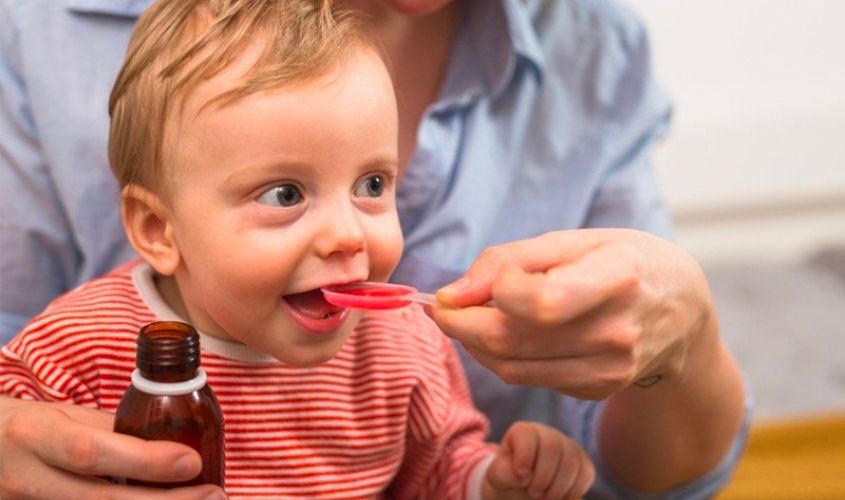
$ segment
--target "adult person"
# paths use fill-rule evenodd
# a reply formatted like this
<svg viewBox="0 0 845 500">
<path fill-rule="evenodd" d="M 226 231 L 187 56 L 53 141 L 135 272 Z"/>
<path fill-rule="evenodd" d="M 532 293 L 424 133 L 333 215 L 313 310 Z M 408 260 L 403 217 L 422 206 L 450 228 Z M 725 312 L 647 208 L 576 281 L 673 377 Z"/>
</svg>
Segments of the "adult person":
<svg viewBox="0 0 845 500">
<path fill-rule="evenodd" d="M 652 78 L 645 32 L 631 13 L 607 2 L 388 0 L 357 2 L 392 61 L 400 106 L 400 161 L 402 172 L 397 200 L 407 249 L 393 279 L 430 290 L 457 280 L 440 298 L 455 309 L 436 308 L 431 313 L 442 329 L 465 345 L 464 359 L 476 402 L 491 417 L 495 438 L 515 418 L 551 422 L 584 445 L 598 466 L 594 495 L 622 497 L 650 491 L 683 498 L 709 496 L 726 481 L 743 444 L 743 392 L 737 368 L 721 342 L 710 292 L 697 264 L 675 246 L 645 232 L 668 237 L 671 227 L 647 159 L 651 145 L 667 128 L 671 106 Z M 5 331 L 13 331 L 55 295 L 131 257 L 115 212 L 117 191 L 107 168 L 105 100 L 135 18 L 148 5 L 146 1 L 69 0 L 65 2 L 3 0 L 0 25 L 3 58 L 0 62 L 2 193 L 0 304 Z M 108 416 L 4 399 L 0 404 L 0 475 L 23 474 L 32 481 L 47 481 L 56 470 L 105 475 L 113 468 L 164 462 L 173 448 L 140 444 L 121 448 L 109 433 L 90 430 L 91 426 L 110 427 Z M 83 449 L 89 459 L 81 470 L 71 468 L 65 456 Z M 50 429 L 49 441 L 14 424 L 31 416 L 30 429 Z M 492 298 L 497 308 L 479 307 Z"/>
</svg>

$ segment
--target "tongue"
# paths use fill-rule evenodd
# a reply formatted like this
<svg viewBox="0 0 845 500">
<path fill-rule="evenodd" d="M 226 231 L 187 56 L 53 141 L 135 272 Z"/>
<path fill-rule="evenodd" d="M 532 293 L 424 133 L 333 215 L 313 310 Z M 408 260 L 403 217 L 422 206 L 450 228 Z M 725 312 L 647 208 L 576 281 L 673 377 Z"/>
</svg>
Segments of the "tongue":
<svg viewBox="0 0 845 500">
<path fill-rule="evenodd" d="M 324 298 L 322 293 L 318 288 L 307 292 L 288 295 L 285 296 L 285 300 L 302 314 L 309 317 L 318 319 L 327 317 L 342 310 L 343 309 L 328 303 Z"/>
</svg>

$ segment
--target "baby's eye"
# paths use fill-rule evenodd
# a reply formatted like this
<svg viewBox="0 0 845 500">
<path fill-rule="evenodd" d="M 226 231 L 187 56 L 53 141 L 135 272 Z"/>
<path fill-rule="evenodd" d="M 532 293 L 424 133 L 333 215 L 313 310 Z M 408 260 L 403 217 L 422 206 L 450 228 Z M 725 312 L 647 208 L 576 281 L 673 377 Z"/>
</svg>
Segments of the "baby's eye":
<svg viewBox="0 0 845 500">
<path fill-rule="evenodd" d="M 383 176 L 378 174 L 374 174 L 366 178 L 356 189 L 354 193 L 356 196 L 367 197 L 379 197 L 383 194 L 385 187 L 385 180 Z"/>
<path fill-rule="evenodd" d="M 300 190 L 296 185 L 290 184 L 285 184 L 273 187 L 262 193 L 257 199 L 257 202 L 270 206 L 290 207 L 302 202 L 302 194 Z"/>
</svg>

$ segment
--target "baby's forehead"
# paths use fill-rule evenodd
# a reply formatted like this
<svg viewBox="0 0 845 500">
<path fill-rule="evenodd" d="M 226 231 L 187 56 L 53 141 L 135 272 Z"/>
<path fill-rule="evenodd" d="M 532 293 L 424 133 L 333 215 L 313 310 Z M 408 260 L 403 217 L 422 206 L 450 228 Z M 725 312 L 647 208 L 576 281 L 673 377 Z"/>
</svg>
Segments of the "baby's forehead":
<svg viewBox="0 0 845 500">
<path fill-rule="evenodd" d="M 261 1 L 239 2 L 209 0 L 191 1 L 172 0 L 152 3 L 137 22 L 129 43 L 126 59 L 116 79 L 109 102 L 110 121 L 109 156 L 112 167 L 121 185 L 136 183 L 153 186 L 161 175 L 162 161 L 192 118 L 212 109 L 221 109 L 226 103 L 258 94 L 264 90 L 302 81 L 334 61 L 345 57 L 353 46 L 374 43 L 344 2 L 314 2 L 310 0 Z"/>
<path fill-rule="evenodd" d="M 259 98 L 262 89 L 227 101 L 220 98 L 233 91 L 243 84 L 261 54 L 264 44 L 256 41 L 243 49 L 231 62 L 209 77 L 192 83 L 172 95 L 166 113 L 166 124 L 164 130 L 164 142 L 170 146 L 163 149 L 165 164 L 181 162 L 167 162 L 167 156 L 172 156 L 177 145 L 186 134 L 195 133 L 198 128 L 206 129 L 209 120 L 226 108 L 248 98 L 252 99 Z"/>
<path fill-rule="evenodd" d="M 359 72 L 361 60 L 376 61 L 382 71 L 387 75 L 388 69 L 381 53 L 368 43 L 354 43 L 343 53 L 310 70 L 299 73 L 296 77 L 262 85 L 257 85 L 250 81 L 260 69 L 261 59 L 265 57 L 266 45 L 263 40 L 257 39 L 242 50 L 232 61 L 210 77 L 196 82 L 175 96 L 171 108 L 172 116 L 182 122 L 194 119 L 202 114 L 220 110 L 244 100 L 259 100 L 263 97 L 279 93 L 298 93 L 309 90 L 317 92 L 329 89 L 334 81 L 347 76 L 348 70 L 352 67 L 354 72 Z M 392 81 L 388 75 L 387 79 L 392 96 Z"/>
<path fill-rule="evenodd" d="M 241 84 L 247 76 L 256 57 L 255 52 L 247 53 L 212 77 L 185 91 L 181 102 L 175 102 L 170 113 L 165 140 L 165 164 L 180 164 L 173 155 L 185 154 L 186 140 L 191 144 L 188 150 L 205 154 L 207 149 L 230 147 L 240 141 L 240 147 L 268 135 L 268 127 L 287 126 L 290 133 L 299 135 L 301 139 L 294 149 L 306 141 L 318 142 L 319 132 L 306 125 L 316 123 L 314 113 L 321 114 L 323 118 L 334 117 L 332 123 L 343 124 L 347 128 L 357 128 L 365 115 L 383 123 L 386 127 L 395 126 L 396 105 L 391 80 L 379 53 L 363 45 L 358 52 L 333 64 L 309 77 L 266 88 L 257 88 L 252 92 L 230 100 L 215 100 L 220 96 Z M 262 120 L 269 125 L 258 128 L 251 126 Z"/>
<path fill-rule="evenodd" d="M 174 104 L 178 104 L 178 113 L 187 116 L 195 116 L 208 110 L 217 109 L 244 99 L 253 99 L 260 98 L 261 94 L 299 90 L 305 87 L 323 85 L 325 76 L 336 72 L 337 68 L 356 59 L 361 52 L 372 52 L 378 55 L 379 62 L 387 72 L 387 67 L 380 54 L 371 45 L 359 42 L 353 43 L 344 51 L 306 71 L 301 71 L 286 78 L 276 78 L 277 81 L 255 82 L 256 74 L 264 70 L 262 63 L 266 57 L 267 43 L 261 38 L 257 38 L 242 49 L 231 61 L 209 77 L 193 82 L 173 96 Z"/>
</svg>

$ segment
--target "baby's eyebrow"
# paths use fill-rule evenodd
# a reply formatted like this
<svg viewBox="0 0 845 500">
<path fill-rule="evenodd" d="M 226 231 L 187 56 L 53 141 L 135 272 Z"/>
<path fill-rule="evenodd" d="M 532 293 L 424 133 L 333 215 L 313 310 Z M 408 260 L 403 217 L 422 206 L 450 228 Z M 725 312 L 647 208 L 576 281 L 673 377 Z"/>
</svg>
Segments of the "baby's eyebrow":
<svg viewBox="0 0 845 500">
<path fill-rule="evenodd" d="M 318 166 L 306 162 L 290 161 L 275 161 L 270 163 L 239 166 L 224 179 L 223 187 L 227 189 L 249 185 L 253 183 L 282 175 L 294 175 L 321 170 Z M 361 173 L 373 170 L 385 171 L 391 174 L 398 174 L 399 166 L 398 158 L 393 156 L 376 156 L 361 163 L 358 169 Z"/>
<path fill-rule="evenodd" d="M 379 157 L 369 160 L 363 164 L 363 168 L 368 170 L 373 169 L 379 169 L 388 170 L 394 172 L 398 171 L 399 167 L 399 163 L 398 158 L 392 157 Z"/>
<path fill-rule="evenodd" d="M 224 179 L 223 183 L 224 187 L 237 186 L 268 177 L 275 176 L 288 172 L 298 173 L 312 170 L 316 167 L 306 163 L 294 162 L 273 162 L 262 165 L 247 165 L 238 167 Z"/>
</svg>

